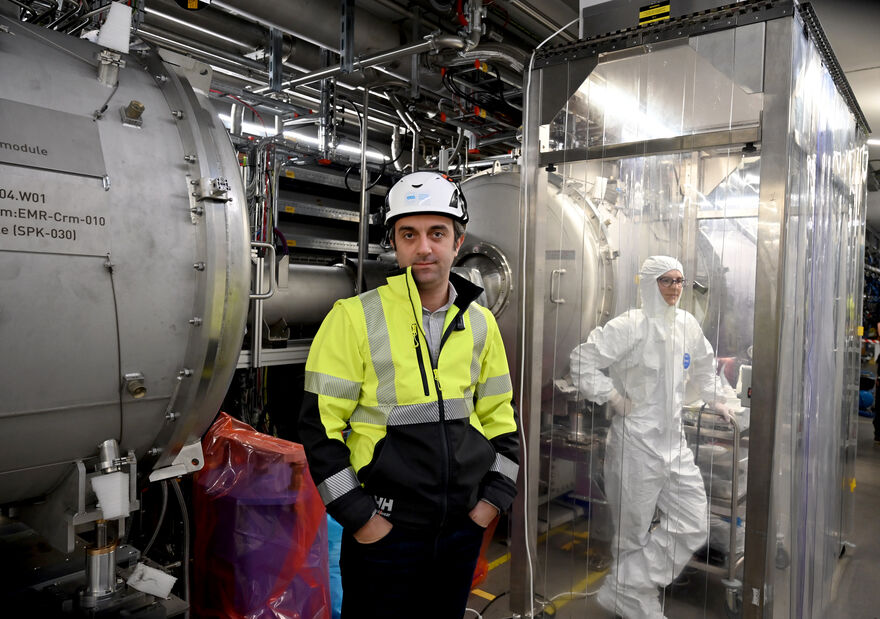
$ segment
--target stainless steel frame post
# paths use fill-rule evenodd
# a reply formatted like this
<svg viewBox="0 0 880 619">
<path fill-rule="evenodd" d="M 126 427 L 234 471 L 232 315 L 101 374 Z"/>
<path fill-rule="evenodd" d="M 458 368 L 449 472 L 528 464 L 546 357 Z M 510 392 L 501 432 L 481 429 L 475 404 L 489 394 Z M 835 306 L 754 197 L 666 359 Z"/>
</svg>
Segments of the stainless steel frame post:
<svg viewBox="0 0 880 619">
<path fill-rule="evenodd" d="M 792 43 L 794 20 L 789 17 L 767 21 L 766 50 L 764 58 L 764 98 L 761 157 L 761 176 L 757 241 L 752 400 L 748 478 L 749 497 L 747 503 L 743 603 L 743 618 L 772 617 L 772 574 L 767 573 L 774 558 L 770 555 L 770 543 L 775 539 L 775 524 L 771 519 L 771 501 L 777 416 L 779 346 L 783 306 L 782 302 L 784 269 L 785 223 L 788 205 L 788 146 L 792 84 Z"/>
<path fill-rule="evenodd" d="M 514 386 L 522 439 L 520 472 L 517 484 L 517 498 L 513 506 L 510 571 L 510 611 L 526 616 L 533 616 L 532 583 L 536 570 L 537 512 L 540 463 L 539 445 L 542 367 L 543 299 L 546 275 L 543 250 L 545 223 L 539 215 L 539 185 L 544 182 L 546 174 L 538 166 L 527 163 L 522 170 L 522 187 L 520 210 L 520 250 L 519 281 L 515 283 L 518 321 L 517 339 L 520 344 L 516 360 L 518 367 L 514 373 L 518 378 L 518 384 Z M 540 118 L 543 71 L 536 71 L 527 76 L 531 83 L 526 104 L 529 115 Z M 537 164 L 539 152 L 538 122 L 524 122 L 524 159 Z"/>
<path fill-rule="evenodd" d="M 368 116 L 370 89 L 365 87 L 363 97 L 363 103 L 361 133 L 360 173 L 361 177 L 358 257 L 356 290 L 357 294 L 364 292 L 364 267 L 368 254 L 369 232 L 369 205 L 367 157 L 368 135 Z"/>
</svg>

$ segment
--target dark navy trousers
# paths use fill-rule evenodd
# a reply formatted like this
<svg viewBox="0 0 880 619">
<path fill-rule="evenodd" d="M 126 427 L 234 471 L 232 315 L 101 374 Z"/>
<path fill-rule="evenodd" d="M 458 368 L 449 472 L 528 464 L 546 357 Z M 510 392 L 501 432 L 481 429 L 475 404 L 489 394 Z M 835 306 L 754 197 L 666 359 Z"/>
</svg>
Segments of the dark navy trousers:
<svg viewBox="0 0 880 619">
<path fill-rule="evenodd" d="M 359 544 L 348 531 L 343 532 L 340 564 L 343 589 L 342 619 L 461 619 L 464 613 L 483 536 L 485 530 L 465 516 L 457 522 L 438 529 L 416 530 L 395 526 L 387 536 L 372 544 Z"/>
</svg>

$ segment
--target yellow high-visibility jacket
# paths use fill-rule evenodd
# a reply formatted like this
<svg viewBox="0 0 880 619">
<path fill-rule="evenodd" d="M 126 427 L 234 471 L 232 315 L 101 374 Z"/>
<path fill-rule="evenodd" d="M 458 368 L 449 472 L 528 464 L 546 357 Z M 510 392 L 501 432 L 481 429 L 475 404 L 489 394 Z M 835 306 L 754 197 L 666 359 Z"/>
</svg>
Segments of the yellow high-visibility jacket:
<svg viewBox="0 0 880 619">
<path fill-rule="evenodd" d="M 299 427 L 312 475 L 330 515 L 354 532 L 378 511 L 396 525 L 412 527 L 435 526 L 466 514 L 481 498 L 505 511 L 513 500 L 518 469 L 518 439 L 507 360 L 498 327 L 490 311 L 473 302 L 482 290 L 454 273 L 449 276 L 458 294 L 446 317 L 437 364 L 434 368 L 423 330 L 421 301 L 410 269 L 390 274 L 384 286 L 336 303 L 313 340 L 306 365 L 305 392 Z"/>
</svg>

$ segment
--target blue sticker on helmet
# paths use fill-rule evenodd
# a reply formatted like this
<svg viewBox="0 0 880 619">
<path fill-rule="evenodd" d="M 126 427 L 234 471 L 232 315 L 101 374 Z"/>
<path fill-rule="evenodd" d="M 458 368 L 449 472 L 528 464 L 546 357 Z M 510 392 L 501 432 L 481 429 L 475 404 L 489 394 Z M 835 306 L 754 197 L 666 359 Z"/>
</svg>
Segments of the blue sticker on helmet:
<svg viewBox="0 0 880 619">
<path fill-rule="evenodd" d="M 683 363 L 684 369 L 688 369 L 691 362 L 691 357 L 689 353 L 685 353 L 683 357 Z"/>
</svg>

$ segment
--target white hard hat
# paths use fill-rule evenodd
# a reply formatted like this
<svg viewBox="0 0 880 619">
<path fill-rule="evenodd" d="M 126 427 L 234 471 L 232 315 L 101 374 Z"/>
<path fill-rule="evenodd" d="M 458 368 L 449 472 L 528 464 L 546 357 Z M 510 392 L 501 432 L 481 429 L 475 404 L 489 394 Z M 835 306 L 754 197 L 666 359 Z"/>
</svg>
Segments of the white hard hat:
<svg viewBox="0 0 880 619">
<path fill-rule="evenodd" d="M 388 227 L 397 219 L 403 216 L 421 214 L 436 214 L 449 217 L 463 224 L 467 224 L 468 218 L 466 201 L 458 184 L 445 175 L 434 172 L 416 172 L 405 176 L 395 183 L 387 194 L 384 212 L 384 223 Z"/>
</svg>

